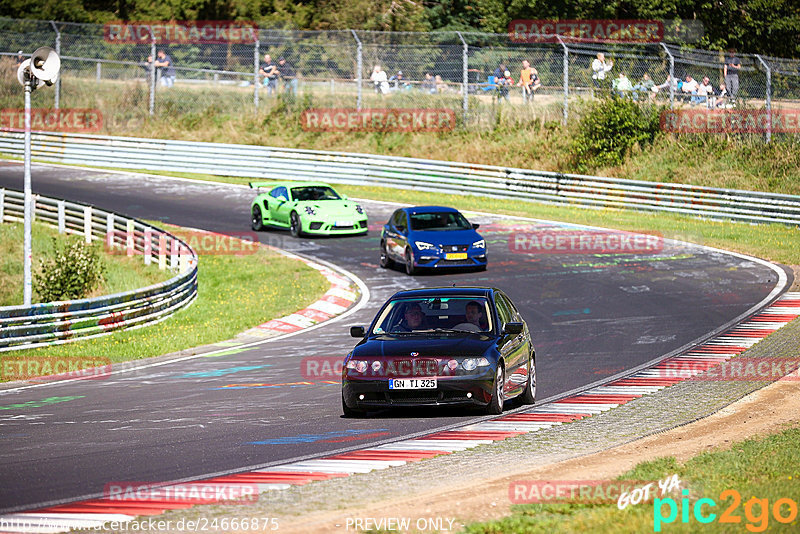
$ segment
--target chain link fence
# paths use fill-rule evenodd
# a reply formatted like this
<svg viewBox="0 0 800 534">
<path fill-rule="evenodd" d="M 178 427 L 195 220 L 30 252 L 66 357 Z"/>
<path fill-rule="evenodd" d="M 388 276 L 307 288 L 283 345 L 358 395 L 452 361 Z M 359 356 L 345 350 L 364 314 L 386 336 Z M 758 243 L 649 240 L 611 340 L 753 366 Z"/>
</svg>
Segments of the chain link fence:
<svg viewBox="0 0 800 534">
<path fill-rule="evenodd" d="M 32 107 L 98 109 L 103 115 L 103 134 L 134 133 L 149 117 L 170 118 L 179 128 L 212 114 L 232 116 L 262 112 L 279 101 L 301 108 L 379 108 L 452 109 L 459 128 L 489 129 L 503 117 L 518 121 L 566 122 L 580 116 L 583 103 L 603 92 L 615 91 L 640 101 L 665 103 L 674 108 L 707 108 L 800 109 L 800 61 L 738 53 L 742 66 L 735 87 L 727 87 L 727 96 L 699 100 L 681 89 L 689 76 L 701 84 L 706 76 L 717 91 L 724 82 L 725 54 L 658 43 L 635 44 L 585 43 L 555 37 L 552 42 L 529 44 L 514 42 L 508 35 L 458 32 L 414 33 L 353 31 L 292 31 L 260 29 L 252 41 L 163 44 L 152 39 L 129 43 L 110 42 L 102 25 L 8 19 L 0 18 L 0 59 L 3 73 L 0 86 L 0 108 L 21 108 L 22 93 L 16 81 L 16 60 L 18 50 L 26 57 L 40 46 L 53 46 L 62 57 L 62 71 L 54 91 L 38 91 L 33 94 Z M 518 83 L 523 59 L 537 70 L 541 86 L 527 99 Z M 601 52 L 612 66 L 603 80 L 593 79 L 592 63 Z M 156 68 L 151 61 L 161 50 L 172 59 L 172 68 Z M 273 78 L 263 76 L 270 60 L 284 74 Z M 497 74 L 508 70 L 513 84 L 500 84 Z"/>
</svg>

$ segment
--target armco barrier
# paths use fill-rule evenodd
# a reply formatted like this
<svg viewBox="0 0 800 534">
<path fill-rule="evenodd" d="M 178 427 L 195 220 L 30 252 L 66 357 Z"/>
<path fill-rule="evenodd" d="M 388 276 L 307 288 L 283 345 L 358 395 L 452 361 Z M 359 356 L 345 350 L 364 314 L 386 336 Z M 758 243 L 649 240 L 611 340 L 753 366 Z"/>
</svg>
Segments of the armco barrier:
<svg viewBox="0 0 800 534">
<path fill-rule="evenodd" d="M 371 185 L 455 194 L 467 194 L 601 208 L 606 207 L 677 213 L 709 218 L 764 223 L 800 224 L 800 196 L 787 195 L 556 173 L 494 166 L 398 157 L 240 145 L 61 133 L 37 133 L 33 135 L 32 155 L 38 159 L 63 163 L 165 171 L 188 172 L 282 180 L 318 180 L 359 185 Z M 0 153 L 23 155 L 23 133 L 0 132 Z"/>
<path fill-rule="evenodd" d="M 57 227 L 59 231 L 82 235 L 88 243 L 94 238 L 104 240 L 107 247 L 118 247 L 130 255 L 141 254 L 146 265 L 155 262 L 163 269 L 168 267 L 179 274 L 164 282 L 136 290 L 95 298 L 21 306 L 0 307 L 0 352 L 69 342 L 77 339 L 100 336 L 116 330 L 135 328 L 164 319 L 179 309 L 190 304 L 196 296 L 198 257 L 188 244 L 173 235 L 144 223 L 86 205 L 38 196 L 34 196 L 33 205 L 34 220 Z M 0 189 L 0 221 L 22 221 L 24 213 L 24 197 L 22 192 Z"/>
</svg>

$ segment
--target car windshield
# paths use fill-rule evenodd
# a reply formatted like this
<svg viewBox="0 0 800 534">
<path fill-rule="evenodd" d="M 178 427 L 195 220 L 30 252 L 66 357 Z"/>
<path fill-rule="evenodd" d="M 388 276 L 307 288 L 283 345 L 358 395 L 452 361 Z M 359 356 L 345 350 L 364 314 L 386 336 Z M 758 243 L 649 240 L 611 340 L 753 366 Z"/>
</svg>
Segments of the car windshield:
<svg viewBox="0 0 800 534">
<path fill-rule="evenodd" d="M 306 186 L 304 187 L 296 187 L 291 189 L 294 200 L 299 201 L 310 201 L 333 200 L 340 200 L 341 198 L 334 189 L 328 186 Z"/>
<path fill-rule="evenodd" d="M 459 212 L 427 212 L 425 213 L 415 213 L 410 216 L 412 230 L 423 231 L 434 231 L 463 230 L 473 228 L 463 215 Z"/>
<path fill-rule="evenodd" d="M 410 298 L 393 300 L 383 310 L 373 330 L 373 334 L 392 334 L 416 332 L 487 332 L 492 330 L 492 316 L 487 298 L 479 297 L 428 297 L 426 298 Z"/>
</svg>

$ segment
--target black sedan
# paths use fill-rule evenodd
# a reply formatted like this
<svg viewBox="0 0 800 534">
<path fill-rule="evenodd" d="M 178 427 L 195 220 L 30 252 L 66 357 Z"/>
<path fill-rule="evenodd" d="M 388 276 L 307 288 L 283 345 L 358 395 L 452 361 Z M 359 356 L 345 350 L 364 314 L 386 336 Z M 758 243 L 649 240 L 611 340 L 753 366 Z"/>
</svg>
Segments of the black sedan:
<svg viewBox="0 0 800 534">
<path fill-rule="evenodd" d="M 382 307 L 369 327 L 355 326 L 350 328 L 351 336 L 363 338 L 345 358 L 342 379 L 342 403 L 345 416 L 360 415 L 367 411 L 390 407 L 416 405 L 468 405 L 481 407 L 488 414 L 501 414 L 505 401 L 517 397 L 524 403 L 533 404 L 536 390 L 535 355 L 527 325 L 507 295 L 495 288 L 446 287 L 401 291 L 392 296 Z"/>
</svg>

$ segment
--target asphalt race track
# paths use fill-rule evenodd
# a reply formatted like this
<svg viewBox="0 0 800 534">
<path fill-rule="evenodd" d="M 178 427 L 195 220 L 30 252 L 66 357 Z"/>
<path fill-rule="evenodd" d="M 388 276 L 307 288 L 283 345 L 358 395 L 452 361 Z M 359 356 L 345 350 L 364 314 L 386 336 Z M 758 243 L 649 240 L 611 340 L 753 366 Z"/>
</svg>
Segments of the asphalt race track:
<svg viewBox="0 0 800 534">
<path fill-rule="evenodd" d="M 642 364 L 705 336 L 753 307 L 771 292 L 779 279 L 775 271 L 764 264 L 700 247 L 666 243 L 658 253 L 634 255 L 536 254 L 511 251 L 516 234 L 551 225 L 485 216 L 468 217 L 479 224 L 489 247 L 489 271 L 409 277 L 400 271 L 378 268 L 378 228 L 396 207 L 382 203 L 364 202 L 372 227 L 368 237 L 295 240 L 283 231 L 260 232 L 262 242 L 334 263 L 363 279 L 372 294 L 366 307 L 345 320 L 225 356 L 196 358 L 115 375 L 103 380 L 80 381 L 0 392 L 0 512 L 32 508 L 43 504 L 102 494 L 105 483 L 180 480 L 225 471 L 281 463 L 473 421 L 479 414 L 450 410 L 409 410 L 358 419 L 342 419 L 339 384 L 310 379 L 301 373 L 300 361 L 307 357 L 343 357 L 357 341 L 348 335 L 348 325 L 367 323 L 384 300 L 397 290 L 425 285 L 493 285 L 509 293 L 530 325 L 537 351 L 538 399 L 548 398 Z M 131 216 L 221 232 L 249 231 L 249 203 L 254 193 L 239 187 L 118 174 L 73 168 L 33 165 L 33 192 L 83 202 Z M 0 187 L 22 190 L 22 164 L 0 163 Z M 264 273 L 263 284 L 280 283 Z"/>
</svg>

